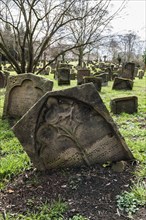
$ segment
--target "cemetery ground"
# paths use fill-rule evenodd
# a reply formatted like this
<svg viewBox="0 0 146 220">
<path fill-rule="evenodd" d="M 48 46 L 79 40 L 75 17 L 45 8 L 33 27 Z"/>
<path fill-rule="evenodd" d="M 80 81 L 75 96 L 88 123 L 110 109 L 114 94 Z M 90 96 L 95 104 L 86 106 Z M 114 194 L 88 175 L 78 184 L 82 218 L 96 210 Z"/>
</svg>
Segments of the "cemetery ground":
<svg viewBox="0 0 146 220">
<path fill-rule="evenodd" d="M 146 113 L 145 109 L 146 105 L 146 76 L 142 79 L 135 78 L 133 90 L 129 91 L 116 91 L 111 89 L 113 82 L 109 82 L 108 86 L 102 88 L 100 94 L 102 99 L 109 111 L 111 110 L 109 104 L 111 98 L 135 95 L 138 97 L 138 112 L 134 114 L 129 114 L 123 113 L 119 115 L 114 115 L 110 113 L 117 125 L 128 146 L 135 157 L 135 161 L 126 163 L 122 162 L 115 166 L 109 163 L 101 165 L 95 165 L 90 167 L 86 167 L 70 169 L 62 169 L 55 171 L 39 172 L 34 168 L 19 142 L 12 132 L 11 127 L 7 120 L 2 120 L 3 105 L 4 101 L 5 89 L 0 90 L 0 176 L 0 220 L 14 220 L 18 219 L 31 220 L 93 220 L 112 220 L 110 219 L 124 220 L 133 218 L 135 220 L 142 220 L 146 219 L 146 122 Z M 69 87 L 67 86 L 57 86 L 57 81 L 55 81 L 53 90 L 57 90 Z M 71 80 L 71 86 L 76 86 L 76 80 Z M 52 74 L 46 78 L 53 80 Z"/>
</svg>

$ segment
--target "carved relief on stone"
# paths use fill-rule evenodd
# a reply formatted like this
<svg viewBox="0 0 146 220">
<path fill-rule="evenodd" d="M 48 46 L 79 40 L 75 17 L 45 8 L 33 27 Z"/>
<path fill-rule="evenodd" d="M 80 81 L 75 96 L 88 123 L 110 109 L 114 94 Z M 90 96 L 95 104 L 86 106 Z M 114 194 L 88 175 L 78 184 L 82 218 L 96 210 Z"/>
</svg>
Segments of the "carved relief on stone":
<svg viewBox="0 0 146 220">
<path fill-rule="evenodd" d="M 79 166 L 83 164 L 90 165 L 96 163 L 104 163 L 108 161 L 116 161 L 133 158 L 133 157 L 127 146 L 114 125 L 94 86 L 93 85 L 85 84 L 85 85 L 74 88 L 48 93 L 40 99 L 37 103 L 14 127 L 14 132 L 20 141 L 36 167 L 41 170 L 58 168 L 60 167 Z"/>
</svg>

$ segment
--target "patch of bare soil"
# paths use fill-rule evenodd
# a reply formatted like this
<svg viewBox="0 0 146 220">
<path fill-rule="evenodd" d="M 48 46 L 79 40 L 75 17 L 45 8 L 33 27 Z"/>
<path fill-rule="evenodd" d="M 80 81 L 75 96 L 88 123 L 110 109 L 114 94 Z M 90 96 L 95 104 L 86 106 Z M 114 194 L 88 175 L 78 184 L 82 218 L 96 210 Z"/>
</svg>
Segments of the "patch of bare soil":
<svg viewBox="0 0 146 220">
<path fill-rule="evenodd" d="M 8 212 L 9 211 L 15 213 L 21 213 L 25 214 L 29 210 L 33 211 L 44 202 L 52 203 L 60 198 L 68 204 L 69 208 L 65 215 L 65 220 L 67 220 L 78 213 L 91 220 L 125 220 L 129 218 L 122 214 L 117 212 L 116 200 L 116 196 L 120 194 L 125 190 L 128 190 L 132 180 L 133 179 L 132 172 L 134 169 L 134 165 L 128 164 L 124 171 L 119 173 L 114 171 L 109 167 L 104 168 L 98 165 L 90 167 L 85 167 L 73 169 L 64 169 L 53 172 L 39 172 L 35 170 L 28 171 L 14 179 L 7 185 L 6 189 L 0 192 L 0 210 Z M 146 220 L 146 211 L 143 207 L 134 217 L 135 220 Z"/>
</svg>

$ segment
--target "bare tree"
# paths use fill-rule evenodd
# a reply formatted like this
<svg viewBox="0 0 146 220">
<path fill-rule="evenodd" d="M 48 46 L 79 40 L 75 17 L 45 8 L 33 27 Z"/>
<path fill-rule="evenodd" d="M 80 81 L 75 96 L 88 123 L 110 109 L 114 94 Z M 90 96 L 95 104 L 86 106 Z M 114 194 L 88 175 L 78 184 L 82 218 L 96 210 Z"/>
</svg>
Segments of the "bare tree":
<svg viewBox="0 0 146 220">
<path fill-rule="evenodd" d="M 130 31 L 127 33 L 122 35 L 118 35 L 119 39 L 119 41 L 121 48 L 123 56 L 125 62 L 133 61 L 136 55 L 136 50 L 139 49 L 140 45 L 139 43 L 140 41 L 140 37 L 135 33 Z"/>
<path fill-rule="evenodd" d="M 114 17 L 120 9 L 111 15 L 108 16 L 108 7 L 111 0 L 69 0 L 71 1 L 65 0 L 1 0 L 0 21 L 0 49 L 2 53 L 12 65 L 14 69 L 18 74 L 28 72 L 35 72 L 38 63 L 46 51 L 50 49 L 52 45 L 57 45 L 63 39 L 64 42 L 69 42 L 67 47 L 57 53 L 53 60 L 48 63 L 44 63 L 44 68 L 62 54 L 74 48 L 80 48 L 78 49 L 80 56 L 80 62 L 82 62 L 82 58 L 87 49 L 86 45 L 90 45 L 99 40 L 104 29 L 107 25 Z M 9 34 L 7 34 L 7 27 L 10 29 Z M 72 35 L 73 37 L 69 40 L 68 36 Z M 8 42 L 9 40 L 11 43 L 11 50 Z"/>
<path fill-rule="evenodd" d="M 65 38 L 66 34 L 61 32 L 62 28 L 68 23 L 74 20 L 82 19 L 78 17 L 73 17 L 72 15 L 68 16 L 68 12 L 75 2 L 75 0 L 67 1 L 69 0 L 5 0 L 1 0 L 1 8 L 0 21 L 1 25 L 0 40 L 0 49 L 7 59 L 12 65 L 18 74 L 28 72 L 35 72 L 36 67 L 38 63 L 44 52 L 53 44 L 58 42 L 61 38 Z M 7 43 L 9 39 L 13 39 L 13 53 L 9 48 Z M 11 34 L 7 35 L 6 26 L 9 26 L 11 30 Z M 13 54 L 14 53 L 18 55 L 13 57 Z M 56 55 L 59 56 L 59 54 Z"/>
<path fill-rule="evenodd" d="M 95 43 L 96 45 L 98 40 L 99 42 L 103 37 L 103 32 L 108 29 L 108 25 L 115 16 L 121 11 L 124 6 L 126 1 L 124 0 L 122 2 L 119 8 L 111 14 L 109 11 L 112 1 L 110 0 L 78 0 L 73 6 L 71 12 L 71 14 L 75 16 L 77 15 L 82 17 L 84 19 L 76 21 L 73 21 L 68 24 L 68 29 L 71 33 L 71 41 L 79 45 L 79 46 L 74 52 L 78 57 L 78 65 L 82 66 L 83 58 L 85 54 L 90 52 L 91 49 L 92 51 Z M 88 46 L 91 45 L 90 47 Z"/>
</svg>

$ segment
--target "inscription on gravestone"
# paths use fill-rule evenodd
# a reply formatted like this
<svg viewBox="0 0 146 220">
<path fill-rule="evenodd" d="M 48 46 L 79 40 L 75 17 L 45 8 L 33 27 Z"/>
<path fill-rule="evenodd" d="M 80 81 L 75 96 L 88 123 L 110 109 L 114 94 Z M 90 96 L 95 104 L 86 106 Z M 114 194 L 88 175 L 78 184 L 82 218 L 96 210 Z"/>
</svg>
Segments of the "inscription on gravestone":
<svg viewBox="0 0 146 220">
<path fill-rule="evenodd" d="M 23 74 L 15 76 L 11 76 L 9 77 L 6 89 L 6 94 L 5 98 L 4 107 L 3 117 L 14 118 L 19 118 L 23 116 L 35 103 L 43 95 L 47 92 L 52 90 L 53 84 L 53 82 L 41 77 L 28 73 L 29 74 Z"/>
<path fill-rule="evenodd" d="M 78 166 L 83 164 L 90 165 L 96 163 L 104 163 L 108 161 L 116 161 L 134 159 L 124 140 L 121 136 L 100 97 L 92 83 L 88 83 L 81 86 L 74 87 L 69 89 L 51 92 L 46 93 L 20 120 L 13 128 L 15 135 L 16 135 L 34 164 L 39 170 L 53 169 L 61 167 Z"/>
</svg>

